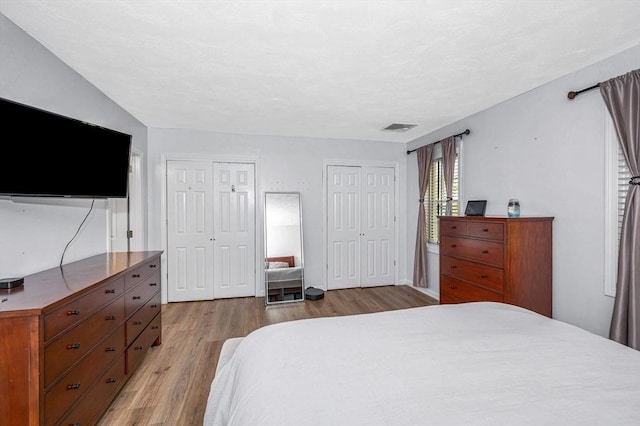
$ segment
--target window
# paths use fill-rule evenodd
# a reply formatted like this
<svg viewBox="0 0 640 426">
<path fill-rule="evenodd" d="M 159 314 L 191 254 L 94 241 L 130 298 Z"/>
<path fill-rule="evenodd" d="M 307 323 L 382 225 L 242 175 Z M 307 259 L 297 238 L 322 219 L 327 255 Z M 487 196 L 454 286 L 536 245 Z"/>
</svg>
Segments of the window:
<svg viewBox="0 0 640 426">
<path fill-rule="evenodd" d="M 619 240 L 625 203 L 631 176 L 618 141 L 613 124 L 608 112 L 605 110 L 605 212 L 605 262 L 604 269 L 605 273 L 604 294 L 611 296 L 616 296 L 617 265 Z"/>
<path fill-rule="evenodd" d="M 425 229 L 428 243 L 438 244 L 438 216 L 446 214 L 446 202 L 448 195 L 444 182 L 444 173 L 443 169 L 442 158 L 439 158 L 432 161 L 430 168 L 429 187 L 425 198 L 424 204 L 426 215 L 426 225 Z M 452 189 L 452 215 L 459 215 L 460 204 L 459 175 L 459 155 L 456 156 Z"/>
</svg>

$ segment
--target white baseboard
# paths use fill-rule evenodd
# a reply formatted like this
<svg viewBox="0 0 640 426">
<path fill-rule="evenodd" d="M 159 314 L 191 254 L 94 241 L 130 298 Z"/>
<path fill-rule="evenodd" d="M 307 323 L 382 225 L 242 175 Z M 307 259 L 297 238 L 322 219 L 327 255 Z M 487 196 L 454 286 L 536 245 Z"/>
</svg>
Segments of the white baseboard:
<svg viewBox="0 0 640 426">
<path fill-rule="evenodd" d="M 407 285 L 413 288 L 414 289 L 419 291 L 439 301 L 439 294 L 432 290 L 428 288 L 424 288 L 414 287 L 411 281 L 406 280 L 402 280 L 398 285 Z"/>
</svg>

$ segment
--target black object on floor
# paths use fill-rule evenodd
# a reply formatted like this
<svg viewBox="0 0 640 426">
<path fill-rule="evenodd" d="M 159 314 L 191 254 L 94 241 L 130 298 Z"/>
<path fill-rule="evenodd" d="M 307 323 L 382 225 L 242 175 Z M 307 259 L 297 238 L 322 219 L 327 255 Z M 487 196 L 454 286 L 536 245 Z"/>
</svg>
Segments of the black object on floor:
<svg viewBox="0 0 640 426">
<path fill-rule="evenodd" d="M 305 298 L 311 300 L 316 300 L 323 299 L 324 297 L 324 291 L 321 289 L 316 288 L 312 287 L 308 287 L 305 291 Z"/>
<path fill-rule="evenodd" d="M 24 280 L 21 276 L 20 278 L 4 278 L 0 279 L 0 289 L 11 289 L 17 287 L 22 286 L 24 282 Z"/>
</svg>

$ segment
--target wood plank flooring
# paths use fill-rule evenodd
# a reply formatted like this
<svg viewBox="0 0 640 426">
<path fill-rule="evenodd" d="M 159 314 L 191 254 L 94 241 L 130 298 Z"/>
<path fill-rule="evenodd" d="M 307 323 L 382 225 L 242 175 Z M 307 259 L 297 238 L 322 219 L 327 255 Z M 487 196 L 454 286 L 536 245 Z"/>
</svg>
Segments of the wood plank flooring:
<svg viewBox="0 0 640 426">
<path fill-rule="evenodd" d="M 170 426 L 201 425 L 207 398 L 221 348 L 226 339 L 245 336 L 253 330 L 269 324 L 300 319 L 376 312 L 439 304 L 436 300 L 409 286 L 387 286 L 325 291 L 325 299 L 265 307 L 263 298 L 254 297 L 196 302 L 171 303 L 162 306 L 162 344 L 150 349 L 143 363 L 131 378 L 101 420 L 99 426 L 165 425 Z"/>
</svg>

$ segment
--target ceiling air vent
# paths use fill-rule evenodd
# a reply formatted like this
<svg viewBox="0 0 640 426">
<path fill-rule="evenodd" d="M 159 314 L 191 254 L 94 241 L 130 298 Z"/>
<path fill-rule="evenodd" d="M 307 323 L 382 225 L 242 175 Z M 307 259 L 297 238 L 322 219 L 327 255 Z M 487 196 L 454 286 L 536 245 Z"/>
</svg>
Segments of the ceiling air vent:
<svg viewBox="0 0 640 426">
<path fill-rule="evenodd" d="M 385 131 L 404 132 L 409 130 L 417 126 L 416 124 L 407 124 L 397 123 L 393 123 L 381 130 Z"/>
</svg>

